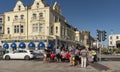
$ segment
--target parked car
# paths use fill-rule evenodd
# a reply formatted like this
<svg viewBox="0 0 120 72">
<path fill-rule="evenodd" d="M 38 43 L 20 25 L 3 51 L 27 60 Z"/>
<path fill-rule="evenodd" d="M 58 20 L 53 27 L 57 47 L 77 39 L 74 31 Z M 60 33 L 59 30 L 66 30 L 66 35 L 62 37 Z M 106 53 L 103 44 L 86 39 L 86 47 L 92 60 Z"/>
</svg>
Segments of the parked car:
<svg viewBox="0 0 120 72">
<path fill-rule="evenodd" d="M 11 53 L 7 53 L 3 55 L 3 59 L 7 60 L 14 59 L 22 59 L 29 60 L 33 58 L 34 58 L 33 51 L 22 49 L 24 50 L 18 50 L 14 51 Z"/>
<path fill-rule="evenodd" d="M 38 58 L 43 58 L 43 54 L 44 50 L 34 50 L 33 55 L 34 53 L 34 57 L 37 59 Z"/>
</svg>

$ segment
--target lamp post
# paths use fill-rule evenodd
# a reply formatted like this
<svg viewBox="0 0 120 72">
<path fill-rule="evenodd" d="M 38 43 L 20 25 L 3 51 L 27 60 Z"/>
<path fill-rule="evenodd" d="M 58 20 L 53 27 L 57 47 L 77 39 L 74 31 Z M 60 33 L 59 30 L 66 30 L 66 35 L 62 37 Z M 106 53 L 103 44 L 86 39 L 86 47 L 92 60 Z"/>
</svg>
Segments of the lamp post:
<svg viewBox="0 0 120 72">
<path fill-rule="evenodd" d="M 27 41 L 28 39 L 28 14 L 29 16 L 28 11 L 28 6 L 27 9 Z"/>
<path fill-rule="evenodd" d="M 49 43 L 48 37 L 49 35 L 49 27 L 47 25 L 47 32 L 46 36 L 47 42 L 47 47 Z"/>
<path fill-rule="evenodd" d="M 58 47 L 58 37 L 57 35 L 55 40 L 56 48 Z"/>
</svg>

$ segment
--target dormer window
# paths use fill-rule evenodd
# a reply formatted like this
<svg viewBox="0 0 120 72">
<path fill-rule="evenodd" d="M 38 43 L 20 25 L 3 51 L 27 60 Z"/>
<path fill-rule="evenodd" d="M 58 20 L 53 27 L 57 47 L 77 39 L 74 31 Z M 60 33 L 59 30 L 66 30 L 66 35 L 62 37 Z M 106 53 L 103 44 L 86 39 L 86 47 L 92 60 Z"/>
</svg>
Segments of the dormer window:
<svg viewBox="0 0 120 72">
<path fill-rule="evenodd" d="M 8 21 L 10 21 L 10 17 L 8 15 Z"/>
<path fill-rule="evenodd" d="M 39 13 L 39 17 L 43 17 L 43 13 Z"/>
<path fill-rule="evenodd" d="M 36 4 L 37 8 L 39 8 L 39 3 Z"/>
<path fill-rule="evenodd" d="M 19 4 L 18 8 L 19 12 L 21 10 L 21 6 Z"/>
<path fill-rule="evenodd" d="M 21 15 L 21 19 L 23 20 L 24 19 L 24 15 Z"/>
</svg>

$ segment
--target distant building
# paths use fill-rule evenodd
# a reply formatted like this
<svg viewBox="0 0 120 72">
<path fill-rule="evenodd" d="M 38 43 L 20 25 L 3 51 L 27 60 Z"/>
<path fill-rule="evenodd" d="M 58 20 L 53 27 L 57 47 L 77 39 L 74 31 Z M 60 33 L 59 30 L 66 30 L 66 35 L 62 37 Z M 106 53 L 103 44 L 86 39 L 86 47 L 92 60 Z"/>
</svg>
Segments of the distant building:
<svg viewBox="0 0 120 72">
<path fill-rule="evenodd" d="M 120 48 L 120 34 L 111 34 L 113 35 L 109 35 L 109 47 L 112 48 Z"/>
</svg>

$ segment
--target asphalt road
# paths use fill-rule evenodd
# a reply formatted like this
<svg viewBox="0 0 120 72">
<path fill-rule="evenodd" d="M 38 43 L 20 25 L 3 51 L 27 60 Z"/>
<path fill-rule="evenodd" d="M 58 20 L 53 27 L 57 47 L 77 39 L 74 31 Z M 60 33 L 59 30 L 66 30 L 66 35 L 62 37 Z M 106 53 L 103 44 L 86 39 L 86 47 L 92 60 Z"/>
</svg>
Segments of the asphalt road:
<svg viewBox="0 0 120 72">
<path fill-rule="evenodd" d="M 81 68 L 80 65 L 74 66 L 69 66 L 69 63 L 43 63 L 42 61 L 38 61 L 30 60 L 32 61 L 17 60 L 11 60 L 7 61 L 5 60 L 1 60 L 0 63 L 0 72 L 99 72 L 99 71 L 95 69 L 91 66 L 90 65 L 86 68 Z"/>
</svg>

